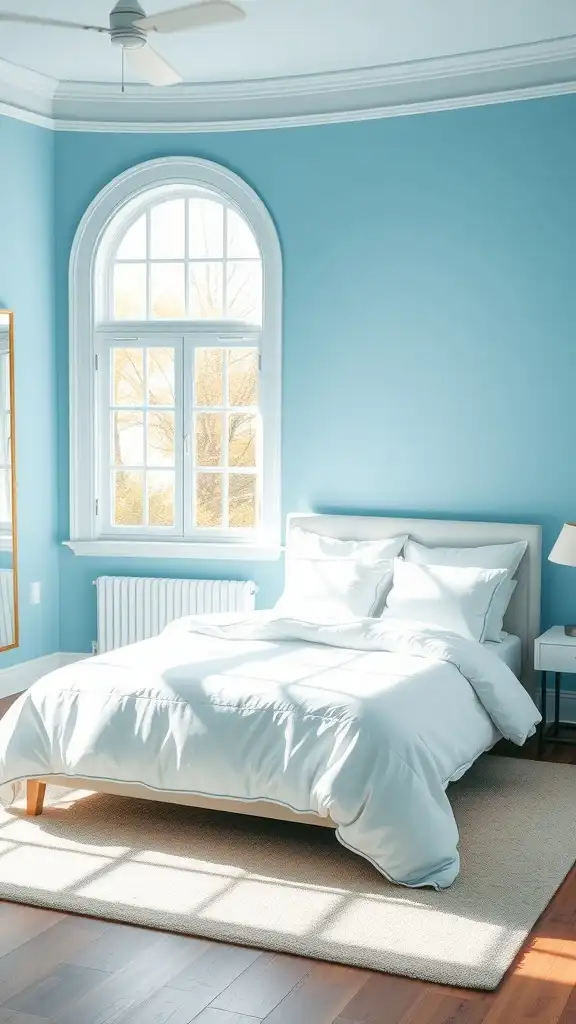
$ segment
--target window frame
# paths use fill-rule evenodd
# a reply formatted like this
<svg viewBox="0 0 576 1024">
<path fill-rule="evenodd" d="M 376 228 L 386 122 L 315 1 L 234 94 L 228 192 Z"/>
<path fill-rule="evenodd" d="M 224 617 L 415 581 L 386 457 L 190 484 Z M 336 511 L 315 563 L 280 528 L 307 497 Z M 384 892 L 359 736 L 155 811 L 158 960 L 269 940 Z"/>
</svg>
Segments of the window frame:
<svg viewBox="0 0 576 1024">
<path fill-rule="evenodd" d="M 0 451 L 3 449 L 8 452 L 8 461 L 4 462 L 0 457 L 0 469 L 8 474 L 8 488 L 7 501 L 9 505 L 10 513 L 8 520 L 0 520 L 0 551 L 12 551 L 13 502 L 14 498 L 13 491 L 14 486 L 12 457 L 13 449 L 11 434 L 12 422 L 12 411 L 10 405 L 6 406 L 2 402 L 2 419 L 0 423 Z M 0 327 L 0 394 L 8 395 L 8 402 L 11 402 L 10 385 L 10 327 Z"/>
<path fill-rule="evenodd" d="M 270 559 L 279 557 L 281 526 L 280 514 L 282 263 L 279 240 L 272 218 L 260 198 L 243 180 L 220 165 L 202 159 L 169 157 L 140 164 L 117 177 L 95 198 L 80 222 L 72 248 L 69 279 L 70 295 L 70 539 L 64 541 L 76 554 L 129 556 Z M 219 347 L 256 346 L 259 351 L 259 407 L 264 427 L 261 471 L 264 479 L 261 526 L 256 530 L 230 530 L 214 533 L 207 527 L 182 537 L 169 528 L 155 527 L 147 533 L 141 527 L 107 529 L 100 502 L 107 499 L 101 488 L 105 414 L 102 377 L 106 378 L 105 363 L 114 342 L 135 344 L 139 335 L 145 345 L 153 344 L 153 338 L 182 346 L 181 356 L 202 343 Z M 253 232 L 261 252 L 263 283 L 263 307 L 262 326 L 233 321 L 109 320 L 111 267 L 121 236 L 152 201 L 192 192 L 196 189 L 236 209 Z"/>
</svg>

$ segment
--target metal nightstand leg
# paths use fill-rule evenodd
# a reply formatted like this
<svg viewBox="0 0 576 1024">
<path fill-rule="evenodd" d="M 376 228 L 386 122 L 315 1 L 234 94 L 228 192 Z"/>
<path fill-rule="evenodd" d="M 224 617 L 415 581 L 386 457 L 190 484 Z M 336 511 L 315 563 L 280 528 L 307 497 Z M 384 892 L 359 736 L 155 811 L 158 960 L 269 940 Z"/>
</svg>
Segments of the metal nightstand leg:
<svg viewBox="0 0 576 1024">
<path fill-rule="evenodd" d="M 555 693 L 554 716 L 553 736 L 557 736 L 559 731 L 560 713 L 560 701 L 561 679 L 561 673 L 557 672 L 555 674 Z"/>
<path fill-rule="evenodd" d="M 538 757 L 542 757 L 544 743 L 544 739 L 546 728 L 546 706 L 547 694 L 546 690 L 547 678 L 547 671 L 541 671 L 541 713 L 542 717 L 538 733 Z"/>
</svg>

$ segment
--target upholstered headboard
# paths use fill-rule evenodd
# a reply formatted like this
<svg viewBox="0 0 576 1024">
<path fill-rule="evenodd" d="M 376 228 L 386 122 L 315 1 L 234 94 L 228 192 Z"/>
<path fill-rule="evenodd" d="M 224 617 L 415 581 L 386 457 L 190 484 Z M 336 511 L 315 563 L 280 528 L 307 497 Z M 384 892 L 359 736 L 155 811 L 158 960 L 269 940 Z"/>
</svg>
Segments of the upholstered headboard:
<svg viewBox="0 0 576 1024">
<path fill-rule="evenodd" d="M 408 533 L 415 541 L 431 546 L 447 546 L 472 547 L 489 544 L 497 544 L 523 540 L 527 541 L 527 549 L 516 576 L 517 584 L 504 621 L 504 626 L 507 631 L 520 637 L 522 642 L 522 682 L 532 694 L 535 689 L 535 676 L 533 668 L 534 640 L 540 633 L 541 550 L 541 528 L 536 525 L 401 518 L 369 516 L 316 514 L 293 514 L 288 516 L 287 533 L 295 526 L 323 535 L 339 539 L 360 540 L 375 540 Z"/>
</svg>

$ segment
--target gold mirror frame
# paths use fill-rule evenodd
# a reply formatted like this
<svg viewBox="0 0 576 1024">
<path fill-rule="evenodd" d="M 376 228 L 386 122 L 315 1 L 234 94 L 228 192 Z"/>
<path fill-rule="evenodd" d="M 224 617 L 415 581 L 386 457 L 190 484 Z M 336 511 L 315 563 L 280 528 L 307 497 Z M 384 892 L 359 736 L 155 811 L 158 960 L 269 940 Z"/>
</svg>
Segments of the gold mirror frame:
<svg viewBox="0 0 576 1024">
<path fill-rule="evenodd" d="M 20 643 L 19 605 L 18 596 L 18 547 L 17 512 L 16 457 L 15 430 L 15 385 L 14 362 L 14 312 L 7 309 L 0 309 L 0 326 L 7 318 L 8 330 L 8 376 L 10 407 L 10 477 L 11 499 L 12 563 L 13 623 L 13 639 L 12 643 L 0 646 L 0 653 L 18 648 Z"/>
</svg>

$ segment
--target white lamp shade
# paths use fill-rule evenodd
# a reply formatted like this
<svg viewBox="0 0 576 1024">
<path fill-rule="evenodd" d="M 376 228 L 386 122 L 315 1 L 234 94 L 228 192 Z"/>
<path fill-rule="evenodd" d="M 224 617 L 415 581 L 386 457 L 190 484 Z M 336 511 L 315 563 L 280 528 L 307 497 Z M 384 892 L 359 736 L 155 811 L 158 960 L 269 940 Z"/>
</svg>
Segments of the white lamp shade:
<svg viewBox="0 0 576 1024">
<path fill-rule="evenodd" d="M 576 567 L 576 523 L 565 523 L 549 555 L 549 560 L 561 564 Z"/>
</svg>

